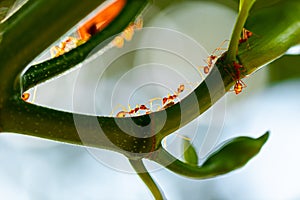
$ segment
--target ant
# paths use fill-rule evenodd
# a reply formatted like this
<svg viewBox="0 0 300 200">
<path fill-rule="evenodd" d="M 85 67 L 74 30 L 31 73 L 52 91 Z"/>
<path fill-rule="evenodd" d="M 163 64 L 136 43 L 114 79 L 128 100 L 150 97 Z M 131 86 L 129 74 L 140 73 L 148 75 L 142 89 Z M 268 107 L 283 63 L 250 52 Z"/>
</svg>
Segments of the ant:
<svg viewBox="0 0 300 200">
<path fill-rule="evenodd" d="M 75 38 L 76 37 L 71 37 L 69 36 L 57 46 L 53 46 L 50 50 L 50 53 L 52 58 L 57 57 L 79 46 L 82 41 Z"/>
<path fill-rule="evenodd" d="M 77 30 L 77 37 L 68 37 L 57 46 L 53 46 L 50 50 L 51 57 L 54 58 L 59 56 L 79 46 L 89 40 L 93 36 L 104 29 L 104 28 L 108 26 L 110 22 L 116 18 L 126 4 L 126 0 L 117 0 L 111 3 L 103 9 L 98 12 L 97 14 L 80 26 Z M 124 44 L 124 40 L 129 41 L 131 40 L 134 34 L 134 30 L 140 30 L 143 26 L 143 21 L 141 17 L 138 17 L 136 21 L 132 23 L 122 32 L 120 36 L 115 37 L 111 44 L 118 48 L 122 48 Z"/>
<path fill-rule="evenodd" d="M 143 110 L 147 112 L 145 113 L 148 114 L 150 113 L 150 109 L 147 106 L 143 105 L 137 105 L 134 109 L 130 109 L 130 108 L 129 106 L 129 111 L 125 111 L 123 110 L 117 113 L 116 117 L 122 118 L 120 117 L 126 117 L 126 115 L 130 115 L 130 116 L 137 113 L 139 110 Z"/>
<path fill-rule="evenodd" d="M 79 38 L 85 41 L 86 41 L 91 37 L 102 30 L 109 25 L 112 20 L 114 20 L 124 7 L 127 1 L 123 0 L 116 0 L 108 5 L 97 13 L 90 19 L 80 26 L 77 31 Z"/>
<path fill-rule="evenodd" d="M 143 21 L 141 17 L 139 17 L 135 22 L 130 24 L 119 36 L 116 36 L 112 42 L 113 46 L 116 46 L 118 48 L 122 48 L 124 45 L 124 40 L 129 41 L 131 41 L 135 30 L 139 30 L 142 29 L 143 25 Z"/>
<path fill-rule="evenodd" d="M 247 86 L 240 78 L 240 73 L 241 73 L 240 69 L 244 67 L 240 64 L 236 62 L 233 63 L 234 67 L 234 68 L 236 72 L 235 74 L 236 76 L 235 78 L 236 82 L 234 86 L 234 90 L 236 94 L 236 95 L 242 92 L 243 88 L 247 87 Z"/>
<path fill-rule="evenodd" d="M 237 95 L 242 92 L 243 88 L 247 87 L 247 86 L 241 79 L 241 70 L 243 67 L 242 65 L 235 61 L 234 60 L 233 65 L 235 72 L 233 76 L 232 74 L 232 77 L 235 82 L 234 88 L 233 91 L 235 91 L 236 96 Z M 229 73 L 229 72 L 226 68 L 225 70 Z"/>
<path fill-rule="evenodd" d="M 244 28 L 243 28 L 242 32 L 242 36 L 239 40 L 239 44 L 246 42 L 252 35 L 253 37 L 253 33 L 250 31 Z"/>
<path fill-rule="evenodd" d="M 225 43 L 229 41 L 230 40 L 224 40 L 219 46 L 219 47 L 215 49 L 207 59 L 206 61 L 207 65 L 205 66 L 201 66 L 198 68 L 203 68 L 204 73 L 207 74 L 209 73 L 210 69 L 215 64 L 217 60 L 220 55 L 215 55 L 215 53 L 222 50 L 226 50 L 226 48 L 222 48 L 222 47 Z"/>
<path fill-rule="evenodd" d="M 177 89 L 177 91 L 172 95 L 168 95 L 167 97 L 161 98 L 154 98 L 150 100 L 149 101 L 150 107 L 148 107 L 144 104 L 140 105 L 137 105 L 135 108 L 131 109 L 129 105 L 129 110 L 128 110 L 124 107 L 123 106 L 123 110 L 117 113 L 116 116 L 117 117 L 121 118 L 126 116 L 127 115 L 131 116 L 137 114 L 139 110 L 144 111 L 145 111 L 145 114 L 150 114 L 152 111 L 152 105 L 153 101 L 157 100 L 161 100 L 162 104 L 163 105 L 156 110 L 158 111 L 163 110 L 175 104 L 174 100 L 179 96 L 179 94 L 183 92 L 185 88 L 185 87 L 182 83 Z"/>
<path fill-rule="evenodd" d="M 182 84 L 177 88 L 177 92 L 176 92 L 172 95 L 168 95 L 168 97 L 164 97 L 162 100 L 162 106 L 161 110 L 164 109 L 165 109 L 175 104 L 174 100 L 179 96 L 179 94 L 183 92 L 185 88 L 186 87 Z"/>
<path fill-rule="evenodd" d="M 247 48 L 250 49 L 250 45 L 249 44 L 248 39 L 253 36 L 253 33 L 250 31 L 244 28 L 243 28 L 242 32 L 241 37 L 239 40 L 239 44 L 241 44 L 245 42 L 247 42 Z"/>
</svg>

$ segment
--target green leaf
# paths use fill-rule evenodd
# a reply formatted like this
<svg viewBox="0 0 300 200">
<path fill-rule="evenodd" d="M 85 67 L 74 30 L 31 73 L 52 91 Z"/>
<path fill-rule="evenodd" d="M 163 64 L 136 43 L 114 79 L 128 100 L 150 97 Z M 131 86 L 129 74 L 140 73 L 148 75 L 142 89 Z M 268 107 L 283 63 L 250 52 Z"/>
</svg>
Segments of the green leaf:
<svg viewBox="0 0 300 200">
<path fill-rule="evenodd" d="M 114 19 L 110 25 L 109 25 L 103 30 L 91 38 L 85 43 L 65 54 L 61 56 L 30 67 L 24 74 L 22 77 L 22 89 L 25 91 L 37 84 L 44 82 L 72 68 L 76 65 L 84 60 L 94 48 L 98 46 L 102 41 L 108 42 L 112 40 L 113 36 L 123 31 L 130 23 L 136 19 L 140 13 L 148 3 L 148 1 L 132 0 L 128 0 L 125 6 L 119 15 Z M 106 39 L 110 39 L 109 41 Z"/>
<path fill-rule="evenodd" d="M 198 165 L 198 156 L 196 151 L 194 147 L 190 141 L 185 139 L 183 141 L 184 157 L 184 158 L 186 162 L 187 163 L 191 165 Z"/>
<path fill-rule="evenodd" d="M 269 133 L 268 132 L 259 138 L 255 139 L 247 137 L 241 137 L 235 138 L 229 141 L 223 146 L 218 150 L 211 155 L 209 157 L 203 164 L 202 167 L 207 167 L 213 172 L 217 174 L 226 173 L 230 171 L 234 170 L 243 166 L 252 158 L 258 153 L 269 137 Z"/>
<path fill-rule="evenodd" d="M 281 56 L 291 47 L 300 43 L 300 2 L 297 0 L 280 0 L 270 3 L 270 1 L 258 0 L 257 1 L 250 13 L 245 25 L 247 29 L 253 32 L 253 36 L 248 41 L 240 45 L 238 55 L 242 64 L 245 68 L 246 74 L 250 74 L 257 69 Z"/>
<path fill-rule="evenodd" d="M 243 166 L 251 159 L 258 154 L 261 149 L 266 142 L 269 136 L 268 132 L 259 138 L 255 139 L 247 137 L 241 137 L 233 139 L 211 155 L 209 157 L 202 166 L 197 166 L 188 164 L 181 161 L 177 159 L 164 149 L 161 146 L 158 151 L 148 158 L 164 166 L 173 172 L 181 175 L 193 178 L 202 179 L 210 178 L 230 172 L 239 168 Z"/>
</svg>

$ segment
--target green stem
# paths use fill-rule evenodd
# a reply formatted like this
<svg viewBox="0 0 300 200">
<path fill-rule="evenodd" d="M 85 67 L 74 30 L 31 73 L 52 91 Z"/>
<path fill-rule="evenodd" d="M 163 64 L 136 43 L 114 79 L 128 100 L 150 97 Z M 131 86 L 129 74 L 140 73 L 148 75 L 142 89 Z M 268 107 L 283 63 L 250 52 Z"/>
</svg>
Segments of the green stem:
<svg viewBox="0 0 300 200">
<path fill-rule="evenodd" d="M 141 159 L 135 160 L 129 159 L 130 163 L 135 170 L 138 174 L 139 176 L 147 186 L 150 190 L 153 196 L 156 200 L 161 200 L 165 199 L 163 194 L 162 192 L 152 178 L 145 167 L 142 160 Z"/>
<path fill-rule="evenodd" d="M 179 160 L 163 148 L 162 147 L 154 153 L 149 159 L 154 161 L 165 167 L 171 171 L 176 173 L 187 177 L 201 179 L 205 179 L 213 177 L 220 174 L 214 173 L 214 171 L 208 167 L 201 167 L 193 165 L 190 165 Z"/>
<path fill-rule="evenodd" d="M 242 4 L 241 7 L 234 29 L 231 38 L 228 50 L 228 52 L 226 60 L 227 63 L 231 63 L 236 60 L 236 56 L 238 52 L 238 48 L 240 36 L 242 32 L 244 25 L 248 17 L 249 13 L 249 12 L 255 1 L 256 0 L 244 0 L 243 6 Z"/>
<path fill-rule="evenodd" d="M 78 114 L 55 110 L 37 105 L 26 103 L 17 96 L 6 101 L 0 114 L 1 132 L 12 132 L 32 136 L 79 145 L 94 147 L 110 150 L 121 153 L 130 157 L 136 157 L 133 153 L 140 154 L 137 156 L 142 156 L 151 152 L 153 144 L 153 138 L 148 136 L 143 133 L 139 137 L 138 132 L 136 136 L 135 136 L 123 131 L 120 127 L 124 128 L 128 124 L 132 124 L 131 118 L 120 118 L 119 121 L 111 117 L 101 117 Z"/>
</svg>

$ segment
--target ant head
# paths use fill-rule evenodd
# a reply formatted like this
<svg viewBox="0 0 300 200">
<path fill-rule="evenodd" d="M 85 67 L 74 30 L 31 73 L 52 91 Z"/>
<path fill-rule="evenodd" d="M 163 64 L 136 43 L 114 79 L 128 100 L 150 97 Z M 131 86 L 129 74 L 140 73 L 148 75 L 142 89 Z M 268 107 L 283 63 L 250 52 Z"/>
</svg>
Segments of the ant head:
<svg viewBox="0 0 300 200">
<path fill-rule="evenodd" d="M 204 73 L 207 74 L 209 73 L 209 68 L 210 67 L 206 66 L 204 68 Z"/>
<path fill-rule="evenodd" d="M 140 105 L 140 109 L 143 110 L 150 110 L 144 105 Z"/>
<path fill-rule="evenodd" d="M 237 69 L 243 68 L 244 67 L 240 64 L 236 62 L 233 62 L 234 68 Z"/>
<path fill-rule="evenodd" d="M 181 84 L 178 89 L 178 93 L 180 93 L 184 91 L 185 87 L 183 84 Z"/>
<path fill-rule="evenodd" d="M 249 38 L 254 34 L 250 31 L 248 29 L 246 32 L 246 36 Z"/>
<path fill-rule="evenodd" d="M 209 57 L 213 60 L 217 58 L 217 56 L 216 55 L 212 55 Z"/>
<path fill-rule="evenodd" d="M 27 101 L 29 99 L 30 95 L 29 93 L 23 93 L 21 97 L 23 99 L 21 100 Z"/>
</svg>

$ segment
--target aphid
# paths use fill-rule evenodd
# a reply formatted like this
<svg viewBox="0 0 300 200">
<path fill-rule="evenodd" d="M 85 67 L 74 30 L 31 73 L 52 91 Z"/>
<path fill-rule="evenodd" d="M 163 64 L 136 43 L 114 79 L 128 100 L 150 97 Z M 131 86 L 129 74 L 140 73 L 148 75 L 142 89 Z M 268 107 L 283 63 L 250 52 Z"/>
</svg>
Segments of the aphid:
<svg viewBox="0 0 300 200">
<path fill-rule="evenodd" d="M 219 47 L 215 49 L 207 59 L 206 62 L 207 65 L 205 66 L 201 66 L 198 68 L 203 68 L 204 73 L 207 74 L 209 73 L 210 69 L 216 62 L 218 58 L 221 54 L 217 55 L 216 56 L 216 52 L 223 50 L 226 50 L 226 48 L 222 48 L 223 45 L 227 42 L 228 42 L 228 40 L 224 40 L 219 46 Z"/>
<path fill-rule="evenodd" d="M 242 35 L 240 39 L 239 40 L 239 44 L 246 42 L 253 34 L 252 32 L 244 28 L 243 27 L 242 34 Z"/>
<path fill-rule="evenodd" d="M 26 101 L 30 98 L 30 94 L 25 92 L 26 93 L 23 93 L 21 97 L 22 99 L 22 100 Z"/>
</svg>

